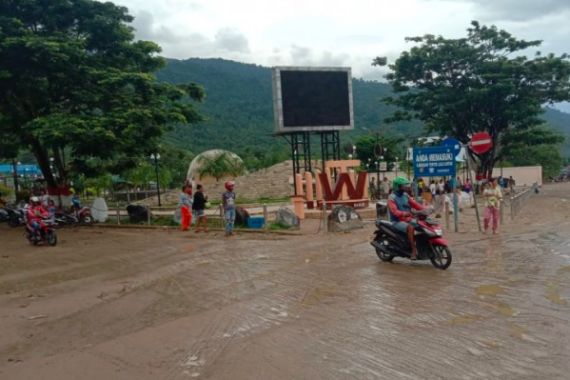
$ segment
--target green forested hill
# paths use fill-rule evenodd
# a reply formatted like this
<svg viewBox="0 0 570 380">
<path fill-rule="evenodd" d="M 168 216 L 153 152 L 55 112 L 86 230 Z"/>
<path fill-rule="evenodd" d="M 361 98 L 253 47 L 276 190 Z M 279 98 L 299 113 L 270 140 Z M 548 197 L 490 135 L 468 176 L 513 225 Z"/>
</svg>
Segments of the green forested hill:
<svg viewBox="0 0 570 380">
<path fill-rule="evenodd" d="M 168 135 L 167 140 L 196 153 L 206 149 L 217 148 L 225 148 L 246 156 L 254 157 L 268 164 L 287 157 L 287 148 L 282 138 L 273 137 L 273 113 L 272 102 L 271 73 L 270 68 L 219 59 L 189 59 L 185 60 L 168 60 L 167 66 L 158 73 L 158 79 L 174 83 L 194 82 L 204 86 L 206 94 L 205 101 L 197 107 L 206 118 L 205 122 L 189 127 L 178 127 Z M 392 113 L 392 109 L 381 102 L 381 98 L 391 93 L 389 85 L 377 82 L 371 82 L 355 79 L 353 83 L 355 122 L 356 130 L 341 134 L 341 140 L 348 142 L 358 135 L 379 131 L 385 134 L 401 136 L 407 139 L 422 134 L 421 123 L 402 123 L 386 125 L 381 121 Z M 548 123 L 568 137 L 564 147 L 566 157 L 570 155 L 570 114 L 548 109 L 544 115 Z"/>
<path fill-rule="evenodd" d="M 570 114 L 553 109 L 547 108 L 543 116 L 548 125 L 549 125 L 555 130 L 562 134 L 565 138 L 565 141 L 563 145 L 562 150 L 563 157 L 570 158 Z"/>
</svg>

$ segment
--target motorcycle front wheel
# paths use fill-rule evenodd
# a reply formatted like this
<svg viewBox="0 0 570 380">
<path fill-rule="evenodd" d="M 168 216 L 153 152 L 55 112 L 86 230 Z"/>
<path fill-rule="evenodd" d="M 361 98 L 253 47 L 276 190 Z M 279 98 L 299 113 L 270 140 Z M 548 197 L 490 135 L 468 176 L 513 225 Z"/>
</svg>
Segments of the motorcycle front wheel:
<svg viewBox="0 0 570 380">
<path fill-rule="evenodd" d="M 433 266 L 436 268 L 443 270 L 447 269 L 451 265 L 452 259 L 452 255 L 448 247 L 443 246 L 439 245 L 433 245 L 432 248 L 432 255 L 430 256 L 430 260 Z"/>
</svg>

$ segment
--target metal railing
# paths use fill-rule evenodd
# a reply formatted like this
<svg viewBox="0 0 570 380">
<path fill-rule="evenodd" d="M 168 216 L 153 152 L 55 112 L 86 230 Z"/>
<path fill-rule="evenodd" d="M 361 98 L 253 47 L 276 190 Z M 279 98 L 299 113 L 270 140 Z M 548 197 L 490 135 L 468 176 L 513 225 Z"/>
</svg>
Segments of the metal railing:
<svg viewBox="0 0 570 380">
<path fill-rule="evenodd" d="M 538 183 L 534 183 L 532 186 L 524 190 L 509 198 L 510 202 L 510 215 L 512 220 L 517 216 L 524 205 L 526 200 L 533 194 L 535 194 L 536 190 L 538 187 Z"/>
</svg>

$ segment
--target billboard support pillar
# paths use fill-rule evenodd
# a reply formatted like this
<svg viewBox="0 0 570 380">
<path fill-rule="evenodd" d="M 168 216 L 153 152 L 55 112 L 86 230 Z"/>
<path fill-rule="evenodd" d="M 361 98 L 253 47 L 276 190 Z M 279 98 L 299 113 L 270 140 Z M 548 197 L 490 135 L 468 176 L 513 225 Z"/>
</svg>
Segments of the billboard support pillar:
<svg viewBox="0 0 570 380">
<path fill-rule="evenodd" d="M 306 172 L 312 172 L 310 141 L 310 132 L 300 132 L 298 133 L 291 133 L 283 136 L 290 145 L 291 151 L 291 157 L 293 169 L 293 184 L 295 191 L 295 195 L 297 195 L 297 180 L 298 182 L 297 174 L 301 174 L 301 167 Z M 301 166 L 301 158 L 303 161 L 303 166 Z"/>
</svg>

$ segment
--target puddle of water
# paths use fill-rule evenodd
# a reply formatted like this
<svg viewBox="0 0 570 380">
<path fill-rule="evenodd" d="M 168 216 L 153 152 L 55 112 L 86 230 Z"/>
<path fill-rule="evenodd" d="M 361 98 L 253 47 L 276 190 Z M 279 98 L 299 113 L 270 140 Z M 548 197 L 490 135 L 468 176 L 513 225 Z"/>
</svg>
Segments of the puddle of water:
<svg viewBox="0 0 570 380">
<path fill-rule="evenodd" d="M 553 282 L 549 282 L 547 286 L 546 293 L 545 297 L 551 302 L 558 305 L 567 305 L 567 300 L 561 297 L 558 291 L 558 286 L 557 284 Z"/>
<path fill-rule="evenodd" d="M 519 314 L 519 312 L 515 309 L 514 309 L 509 305 L 505 303 L 500 303 L 496 306 L 498 310 L 501 315 L 509 317 L 513 317 Z"/>
<path fill-rule="evenodd" d="M 496 349 L 502 346 L 503 345 L 498 342 L 493 340 L 494 341 L 489 341 L 485 340 L 485 341 L 480 342 L 487 347 L 490 348 Z"/>
<path fill-rule="evenodd" d="M 478 287 L 475 290 L 476 295 L 481 296 L 496 296 L 496 295 L 504 293 L 504 289 L 501 286 L 497 285 L 482 285 Z"/>
<path fill-rule="evenodd" d="M 527 330 L 521 326 L 514 323 L 509 324 L 509 335 L 511 336 L 522 340 L 525 336 L 527 332 Z"/>
<path fill-rule="evenodd" d="M 333 288 L 323 287 L 317 287 L 306 293 L 301 303 L 305 306 L 314 306 L 320 304 L 324 300 L 331 297 L 333 297 L 338 294 Z"/>
<path fill-rule="evenodd" d="M 464 325 L 468 324 L 484 319 L 484 317 L 477 315 L 466 314 L 464 315 L 458 315 L 446 321 L 447 324 L 454 325 Z"/>
</svg>

